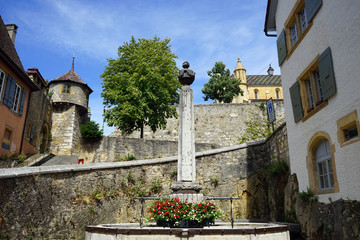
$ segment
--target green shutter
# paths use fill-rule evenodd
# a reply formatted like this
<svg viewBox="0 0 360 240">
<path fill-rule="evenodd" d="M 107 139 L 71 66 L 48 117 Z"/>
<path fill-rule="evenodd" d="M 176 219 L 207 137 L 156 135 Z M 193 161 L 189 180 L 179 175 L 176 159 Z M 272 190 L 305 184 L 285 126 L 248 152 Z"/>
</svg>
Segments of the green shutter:
<svg viewBox="0 0 360 240">
<path fill-rule="evenodd" d="M 323 93 L 323 99 L 325 100 L 332 96 L 336 93 L 336 85 L 334 72 L 333 65 L 330 48 L 328 48 L 319 56 L 318 61 L 319 71 L 320 81 Z"/>
<path fill-rule="evenodd" d="M 283 29 L 279 36 L 277 40 L 277 45 L 278 55 L 279 65 L 281 65 L 285 59 L 287 54 L 286 41 L 285 31 Z"/>
<path fill-rule="evenodd" d="M 13 99 L 15 94 L 15 90 L 16 82 L 9 74 L 7 80 L 6 84 L 6 88 L 4 98 L 4 104 L 10 108 L 12 107 Z"/>
<path fill-rule="evenodd" d="M 26 97 L 26 91 L 27 90 L 23 89 L 21 103 L 19 110 L 19 114 L 22 115 L 25 101 Z"/>
<path fill-rule="evenodd" d="M 307 17 L 307 21 L 310 22 L 313 18 L 321 6 L 322 4 L 322 0 L 305 0 L 305 8 Z"/>
<path fill-rule="evenodd" d="M 295 82 L 290 88 L 290 93 L 293 110 L 293 113 L 295 122 L 299 122 L 303 117 L 303 112 L 301 100 L 300 90 L 300 86 L 299 82 Z"/>
</svg>

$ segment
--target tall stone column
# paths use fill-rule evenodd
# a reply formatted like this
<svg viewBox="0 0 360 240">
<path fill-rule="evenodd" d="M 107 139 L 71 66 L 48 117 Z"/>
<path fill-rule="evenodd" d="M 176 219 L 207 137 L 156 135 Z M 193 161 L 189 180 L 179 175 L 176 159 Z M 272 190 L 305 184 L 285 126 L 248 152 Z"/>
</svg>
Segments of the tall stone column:
<svg viewBox="0 0 360 240">
<path fill-rule="evenodd" d="M 202 187 L 196 181 L 195 143 L 194 120 L 193 91 L 190 86 L 195 79 L 195 72 L 189 69 L 189 62 L 183 62 L 183 69 L 179 73 L 178 77 L 181 84 L 183 85 L 180 92 L 179 119 L 179 129 L 178 152 L 178 169 L 177 182 L 170 187 L 175 192 L 170 197 L 179 197 L 181 201 L 198 202 L 203 199 L 203 194 L 198 193 Z"/>
</svg>

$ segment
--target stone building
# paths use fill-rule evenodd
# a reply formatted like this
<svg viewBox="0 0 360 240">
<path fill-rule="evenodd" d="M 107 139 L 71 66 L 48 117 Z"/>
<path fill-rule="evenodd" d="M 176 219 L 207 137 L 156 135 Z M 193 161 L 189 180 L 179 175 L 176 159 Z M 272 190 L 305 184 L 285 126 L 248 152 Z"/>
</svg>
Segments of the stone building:
<svg viewBox="0 0 360 240">
<path fill-rule="evenodd" d="M 25 71 L 15 48 L 15 39 L 17 28 L 16 24 L 5 25 L 1 17 L 0 18 L 0 114 L 0 157 L 7 154 L 14 153 L 23 153 L 23 138 L 26 115 L 28 111 L 29 99 L 30 93 L 39 89 L 31 80 Z"/>
<path fill-rule="evenodd" d="M 32 81 L 38 88 L 39 90 L 32 92 L 30 96 L 29 109 L 26 118 L 24 136 L 23 151 L 29 154 L 42 153 L 48 151 L 50 135 L 51 123 L 52 105 L 50 97 L 46 88 L 46 83 L 42 76 L 37 68 L 32 68 L 27 70 L 27 73 Z"/>
<path fill-rule="evenodd" d="M 274 70 L 270 64 L 268 71 L 268 75 L 246 75 L 246 70 L 242 64 L 239 57 L 238 61 L 234 71 L 234 77 L 241 80 L 240 86 L 244 93 L 243 96 L 239 95 L 239 96 L 233 99 L 232 103 L 244 103 L 260 101 L 264 101 L 271 98 L 274 100 L 283 100 L 283 95 L 281 79 L 281 75 L 273 75 Z"/>
<path fill-rule="evenodd" d="M 319 201 L 324 202 L 334 201 L 340 199 L 360 200 L 360 165 L 359 160 L 360 138 L 359 134 L 360 128 L 359 120 L 360 116 L 360 84 L 358 71 L 360 63 L 360 20 L 359 16 L 360 6 L 360 1 L 356 0 L 339 1 L 335 0 L 322 1 L 318 0 L 268 0 L 265 24 L 265 35 L 277 37 L 277 44 L 279 63 L 281 68 L 288 135 L 291 172 L 297 175 L 300 191 L 305 191 L 309 188 L 319 197 Z"/>
<path fill-rule="evenodd" d="M 53 106 L 52 121 L 53 121 L 51 130 L 52 140 L 50 151 L 51 152 L 57 155 L 71 155 L 78 147 L 81 135 L 80 130 L 80 126 L 89 120 L 88 113 L 88 106 L 89 96 L 93 91 L 79 76 L 74 70 L 74 57 L 71 70 L 57 78 L 52 80 L 49 84 L 49 91 L 52 95 Z"/>
</svg>

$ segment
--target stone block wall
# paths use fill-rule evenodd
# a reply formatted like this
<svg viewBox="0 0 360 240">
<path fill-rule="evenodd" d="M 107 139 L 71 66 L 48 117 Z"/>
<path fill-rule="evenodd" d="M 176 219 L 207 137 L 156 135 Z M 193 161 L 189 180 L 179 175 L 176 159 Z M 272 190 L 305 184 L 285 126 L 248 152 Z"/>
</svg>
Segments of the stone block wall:
<svg viewBox="0 0 360 240">
<path fill-rule="evenodd" d="M 3 236 L 7 236 L 11 239 L 23 239 L 27 238 L 38 239 L 80 239 L 84 237 L 84 227 L 91 224 L 134 222 L 139 221 L 140 207 L 139 201 L 131 199 L 137 196 L 167 196 L 171 193 L 170 186 L 177 180 L 174 172 L 177 168 L 176 157 L 171 158 L 112 163 L 107 163 L 60 166 L 37 167 L 0 170 L 0 231 Z M 264 191 L 264 179 L 258 173 L 264 163 L 269 162 L 266 143 L 261 143 L 249 146 L 245 144 L 230 148 L 208 150 L 197 154 L 197 180 L 203 187 L 202 193 L 208 196 L 220 196 L 243 197 L 241 201 L 234 201 L 234 212 L 235 218 L 255 218 L 268 219 L 267 205 L 267 191 Z M 216 203 L 224 212 L 224 220 L 230 220 L 229 201 L 222 202 L 218 201 Z M 156 182 L 160 182 L 160 189 L 154 187 Z M 218 179 L 215 183 L 214 179 Z"/>
<path fill-rule="evenodd" d="M 51 132 L 52 136 L 52 140 L 50 148 L 50 152 L 56 155 L 70 155 L 78 152 L 81 135 L 80 130 L 80 126 L 84 123 L 87 118 L 87 110 L 79 106 L 75 105 L 60 104 L 56 104 L 53 108 L 53 113 L 52 118 L 53 122 Z"/>
<path fill-rule="evenodd" d="M 151 140 L 136 138 L 124 138 L 110 137 L 106 136 L 101 139 L 101 141 L 95 142 L 88 142 L 82 141 L 79 150 L 79 158 L 84 159 L 85 163 L 107 162 L 111 162 L 118 161 L 118 158 L 126 156 L 129 154 L 134 155 L 138 159 L 146 159 L 167 157 L 172 156 L 176 156 L 178 151 L 178 142 L 174 141 L 156 140 Z M 196 143 L 195 146 L 196 152 L 217 148 L 219 147 L 219 145 L 213 144 L 200 143 Z"/>
<path fill-rule="evenodd" d="M 25 125 L 24 138 L 24 142 L 23 151 L 28 154 L 32 154 L 37 153 L 40 149 L 41 144 L 43 144 L 43 151 L 48 151 L 48 142 L 51 126 L 52 121 L 51 117 L 52 113 L 52 103 L 49 97 L 48 97 L 45 89 L 37 91 L 31 93 L 30 102 Z"/>
<path fill-rule="evenodd" d="M 195 142 L 202 143 L 214 143 L 223 146 L 230 146 L 239 143 L 239 137 L 245 133 L 246 129 L 245 121 L 256 119 L 266 122 L 267 120 L 266 110 L 264 111 L 259 108 L 261 103 L 257 102 L 258 103 L 246 103 L 224 104 L 210 104 L 194 105 L 195 136 Z M 165 130 L 159 129 L 154 133 L 147 127 L 144 130 L 144 139 L 153 139 L 177 141 L 178 139 L 178 128 L 179 124 L 178 119 L 172 118 L 167 120 L 167 126 Z M 283 101 L 277 101 L 273 103 L 276 115 L 276 126 L 278 126 L 285 122 L 285 113 Z M 127 137 L 139 138 L 141 132 L 135 132 Z M 121 131 L 115 131 L 115 136 L 121 136 Z"/>
</svg>

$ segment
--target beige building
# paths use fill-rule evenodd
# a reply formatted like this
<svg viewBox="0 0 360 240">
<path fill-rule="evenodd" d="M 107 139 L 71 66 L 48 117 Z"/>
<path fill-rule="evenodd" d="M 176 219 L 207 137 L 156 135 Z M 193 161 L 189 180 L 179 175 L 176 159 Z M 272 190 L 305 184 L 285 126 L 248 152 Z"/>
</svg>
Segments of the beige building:
<svg viewBox="0 0 360 240">
<path fill-rule="evenodd" d="M 232 103 L 243 103 L 259 101 L 264 101 L 271 98 L 275 100 L 283 100 L 283 94 L 281 80 L 281 75 L 273 75 L 273 68 L 269 65 L 268 75 L 246 75 L 246 70 L 242 64 L 239 57 L 238 62 L 235 68 L 234 73 L 234 77 L 241 80 L 240 86 L 244 93 L 243 96 L 239 95 L 239 96 L 233 99 Z"/>
</svg>

